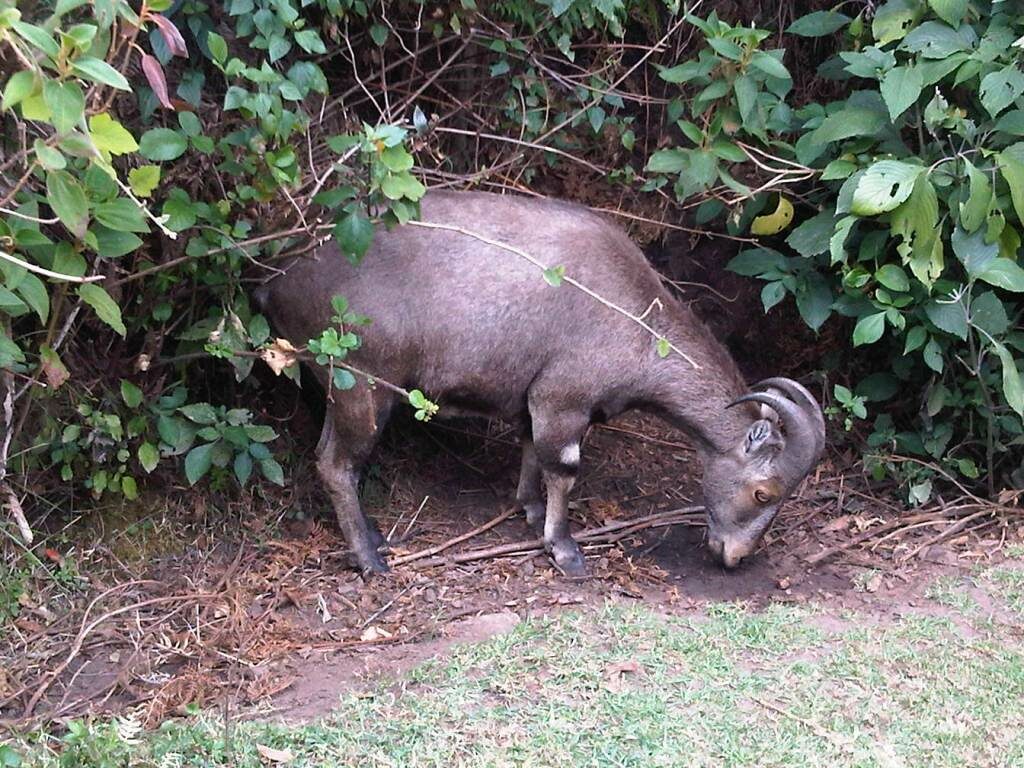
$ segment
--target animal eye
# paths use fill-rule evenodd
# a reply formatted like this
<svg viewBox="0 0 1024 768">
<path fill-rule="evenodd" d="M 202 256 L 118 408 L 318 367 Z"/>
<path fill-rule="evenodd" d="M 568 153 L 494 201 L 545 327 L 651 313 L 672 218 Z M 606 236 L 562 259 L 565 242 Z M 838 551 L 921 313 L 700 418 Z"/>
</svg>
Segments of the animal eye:
<svg viewBox="0 0 1024 768">
<path fill-rule="evenodd" d="M 765 491 L 762 489 L 755 489 L 754 496 L 756 501 L 761 504 L 769 504 L 772 500 L 771 496 Z"/>
</svg>

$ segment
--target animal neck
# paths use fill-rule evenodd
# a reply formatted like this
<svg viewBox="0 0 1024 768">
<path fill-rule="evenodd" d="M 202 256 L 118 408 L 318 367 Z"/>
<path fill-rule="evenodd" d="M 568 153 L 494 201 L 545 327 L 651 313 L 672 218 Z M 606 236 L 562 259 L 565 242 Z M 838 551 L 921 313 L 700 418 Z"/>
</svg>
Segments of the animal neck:
<svg viewBox="0 0 1024 768">
<path fill-rule="evenodd" d="M 758 415 L 757 408 L 747 402 L 729 409 L 727 406 L 746 391 L 746 384 L 732 360 L 723 349 L 691 351 L 687 348 L 687 353 L 700 368 L 676 356 L 652 363 L 647 372 L 650 409 L 677 428 L 685 432 L 697 441 L 702 451 L 725 452 L 737 445 Z"/>
</svg>

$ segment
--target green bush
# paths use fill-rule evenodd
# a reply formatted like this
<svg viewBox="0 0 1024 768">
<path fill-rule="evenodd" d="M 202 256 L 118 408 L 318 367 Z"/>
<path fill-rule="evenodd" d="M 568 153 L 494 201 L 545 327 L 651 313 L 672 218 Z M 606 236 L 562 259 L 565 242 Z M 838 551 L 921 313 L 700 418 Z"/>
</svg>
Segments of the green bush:
<svg viewBox="0 0 1024 768">
<path fill-rule="evenodd" d="M 730 263 L 730 270 L 766 281 L 761 296 L 766 312 L 790 294 L 804 322 L 815 331 L 834 315 L 852 319 L 848 353 L 866 373 L 851 391 L 838 383 L 834 393 L 840 409 L 857 418 L 866 418 L 865 402 L 875 414 L 869 444 L 883 455 L 893 451 L 941 463 L 970 483 L 984 471 L 991 490 L 999 482 L 1024 483 L 1024 467 L 1020 466 L 1024 396 L 1018 365 L 1024 337 L 1019 328 L 1019 296 L 1024 290 L 1024 271 L 1018 263 L 1024 214 L 1024 76 L 1019 65 L 1024 45 L 1024 15 L 1009 2 L 974 3 L 958 0 L 891 0 L 878 7 L 872 19 L 823 10 L 798 18 L 786 32 L 799 37 L 841 36 L 837 52 L 819 66 L 819 76 L 843 82 L 845 97 L 828 103 L 793 103 L 784 49 L 762 50 L 770 32 L 727 24 L 714 16 L 694 20 L 707 44 L 696 58 L 660 72 L 661 79 L 686 87 L 676 123 L 687 142 L 652 155 L 646 168 L 672 182 L 679 199 L 712 194 L 698 211 L 698 220 L 725 214 L 730 232 L 772 236 L 784 241 L 745 250 Z M 758 186 L 737 180 L 736 161 L 757 169 Z M 912 483 L 910 501 L 923 502 L 925 485 Z M 879 459 L 873 465 L 880 474 L 887 466 Z"/>
</svg>

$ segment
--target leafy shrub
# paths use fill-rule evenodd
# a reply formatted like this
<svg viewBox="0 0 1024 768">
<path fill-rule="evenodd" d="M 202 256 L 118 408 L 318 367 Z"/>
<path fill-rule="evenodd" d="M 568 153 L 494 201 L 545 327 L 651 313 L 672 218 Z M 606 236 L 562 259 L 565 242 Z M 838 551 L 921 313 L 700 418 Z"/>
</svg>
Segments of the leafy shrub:
<svg viewBox="0 0 1024 768">
<path fill-rule="evenodd" d="M 852 392 L 837 384 L 835 398 L 854 418 L 865 418 L 864 400 L 876 411 L 869 443 L 875 448 L 941 461 L 970 481 L 984 468 L 991 490 L 999 470 L 1024 483 L 1024 467 L 1019 467 L 1024 396 L 1018 364 L 1024 336 L 1017 328 L 1024 273 L 1018 262 L 1024 218 L 1024 76 L 1018 64 L 1024 44 L 1024 17 L 1011 4 L 892 0 L 878 7 L 872 19 L 819 11 L 798 19 L 787 31 L 794 36 L 819 37 L 845 30 L 841 49 L 820 66 L 819 75 L 844 82 L 846 97 L 829 103 L 789 104 L 791 81 L 781 49 L 761 50 L 770 32 L 727 24 L 714 16 L 692 20 L 705 35 L 707 47 L 694 59 L 660 72 L 661 78 L 693 90 L 677 123 L 688 144 L 659 151 L 650 158 L 647 168 L 672 180 L 681 200 L 724 185 L 727 191 L 702 204 L 697 217 L 725 214 L 731 232 L 774 235 L 788 230 L 784 246 L 748 248 L 729 264 L 733 271 L 765 280 L 761 298 L 766 312 L 791 294 L 805 323 L 815 331 L 834 315 L 852 319 L 851 347 L 872 350 L 857 358 L 868 371 Z M 758 187 L 738 181 L 730 161 L 741 161 L 773 177 Z"/>
</svg>

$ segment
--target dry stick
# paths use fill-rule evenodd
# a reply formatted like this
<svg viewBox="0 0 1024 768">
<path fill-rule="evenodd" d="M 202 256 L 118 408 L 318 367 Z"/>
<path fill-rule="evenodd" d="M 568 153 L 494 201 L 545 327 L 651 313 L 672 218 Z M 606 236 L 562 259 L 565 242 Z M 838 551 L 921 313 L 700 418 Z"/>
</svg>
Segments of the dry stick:
<svg viewBox="0 0 1024 768">
<path fill-rule="evenodd" d="M 0 258 L 10 262 L 29 271 L 57 280 L 75 283 L 89 283 L 104 280 L 104 276 L 80 277 L 74 276 L 50 270 L 25 261 L 11 254 L 0 251 Z"/>
<path fill-rule="evenodd" d="M 87 625 L 83 625 L 76 637 L 69 652 L 65 658 L 47 677 L 37 689 L 29 701 L 24 711 L 24 718 L 30 717 L 36 705 L 55 680 L 71 663 L 81 650 L 86 637 L 99 625 L 109 619 L 123 613 L 152 605 L 188 599 L 198 600 L 216 598 L 216 594 L 207 594 L 197 593 L 189 596 L 176 595 L 154 598 L 138 602 L 112 610 L 100 616 Z M 110 591 L 91 602 L 90 607 L 94 606 L 96 602 Z"/>
<path fill-rule="evenodd" d="M 690 517 L 704 510 L 704 506 L 693 506 L 653 514 L 648 516 L 615 522 L 602 526 L 581 531 L 573 536 L 578 544 L 596 542 L 610 534 L 625 531 L 624 535 L 649 528 L 688 522 Z M 426 568 L 450 564 L 456 564 L 526 552 L 542 552 L 544 547 L 544 541 L 541 537 L 512 543 L 462 552 L 446 557 L 436 557 L 419 563 L 417 567 Z"/>
<path fill-rule="evenodd" d="M 882 533 L 903 527 L 926 521 L 936 521 L 950 517 L 954 513 L 941 511 L 936 513 L 921 514 L 899 519 L 890 523 L 865 531 L 842 543 L 805 558 L 805 562 L 813 566 L 834 555 L 845 551 Z"/>
<path fill-rule="evenodd" d="M 466 533 L 437 545 L 408 555 L 392 559 L 391 564 L 395 566 L 400 565 L 434 555 L 466 540 L 481 534 L 500 524 L 514 514 L 516 507 L 510 507 L 497 516 L 486 523 Z"/>
<path fill-rule="evenodd" d="M 568 275 L 563 275 L 561 279 L 616 312 L 637 324 L 657 340 L 667 342 L 669 349 L 683 358 L 696 370 L 702 370 L 700 365 L 638 316 L 607 299 Z M 510 252 L 521 257 L 544 272 L 550 268 L 534 257 L 520 249 L 458 226 L 423 221 L 409 220 L 406 225 L 455 232 L 478 240 L 487 244 Z"/>
<path fill-rule="evenodd" d="M 908 554 L 901 558 L 901 564 L 909 561 L 933 545 L 945 540 L 966 528 L 970 522 L 980 517 L 993 514 L 993 510 L 989 509 L 984 509 L 965 517 L 950 526 L 935 536 L 927 540 Z"/>
</svg>

